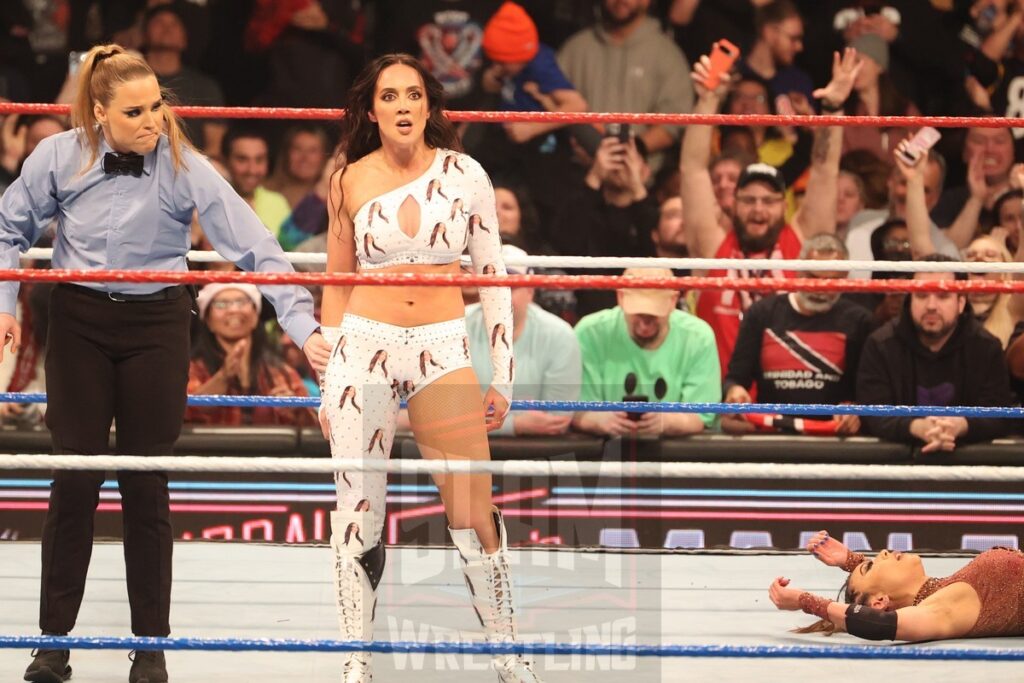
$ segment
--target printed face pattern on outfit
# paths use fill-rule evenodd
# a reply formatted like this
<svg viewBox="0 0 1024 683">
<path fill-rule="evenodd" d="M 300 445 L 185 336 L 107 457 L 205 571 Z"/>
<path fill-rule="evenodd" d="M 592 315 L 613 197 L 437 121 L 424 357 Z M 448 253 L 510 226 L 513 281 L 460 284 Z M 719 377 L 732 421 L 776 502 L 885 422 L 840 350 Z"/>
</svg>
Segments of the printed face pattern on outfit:
<svg viewBox="0 0 1024 683">
<path fill-rule="evenodd" d="M 440 179 L 433 179 L 428 184 L 426 192 L 426 199 L 428 203 L 433 199 L 435 194 L 439 197 L 447 200 L 448 198 L 442 190 Z"/>
<path fill-rule="evenodd" d="M 344 348 L 346 344 L 346 338 L 343 334 L 339 339 L 331 355 L 331 360 L 336 355 L 340 355 L 342 361 L 348 361 L 344 351 Z"/>
<path fill-rule="evenodd" d="M 412 398 L 421 390 L 450 371 L 471 367 L 467 352 L 468 338 L 463 319 L 411 328 L 394 326 L 346 314 L 342 322 L 340 336 L 346 340 L 345 357 L 340 353 L 333 353 L 325 374 L 322 402 L 329 426 L 332 456 L 343 458 L 388 458 L 392 449 L 398 412 L 401 400 Z M 386 472 L 339 472 L 335 480 L 338 497 L 338 509 L 344 511 L 373 510 L 376 528 L 371 539 L 369 529 L 364 530 L 369 547 L 375 545 L 383 529 L 386 491 Z"/>
<path fill-rule="evenodd" d="M 483 224 L 481 216 L 478 214 L 474 214 L 469 217 L 468 226 L 469 236 L 475 236 L 475 230 L 478 229 L 489 234 L 492 231 Z"/>
<path fill-rule="evenodd" d="M 345 532 L 344 542 L 347 546 L 352 538 L 355 538 L 360 544 L 364 543 L 362 538 L 359 525 L 353 522 L 348 525 Z"/>
<path fill-rule="evenodd" d="M 498 323 L 493 327 L 491 335 L 491 346 L 494 348 L 499 340 L 507 350 L 511 348 L 506 338 L 506 329 L 504 324 Z"/>
<path fill-rule="evenodd" d="M 388 373 L 386 364 L 388 356 L 387 352 L 380 348 L 374 355 L 369 365 L 368 372 L 373 373 L 375 368 L 379 363 L 385 377 L 387 377 Z"/>
<path fill-rule="evenodd" d="M 344 409 L 347 400 L 351 398 L 351 404 L 360 414 L 362 410 L 356 401 L 356 388 L 352 386 L 347 386 L 342 393 L 339 407 Z"/>
<path fill-rule="evenodd" d="M 502 258 L 493 186 L 479 163 L 467 155 L 445 149 L 437 149 L 430 164 L 419 177 L 373 198 L 354 213 L 353 220 L 360 271 L 367 271 L 387 267 L 418 264 L 456 264 L 464 252 L 469 251 L 475 274 L 506 275 Z M 510 375 L 512 344 L 507 335 L 512 328 L 511 298 L 509 288 L 481 286 L 479 292 L 487 328 L 492 330 L 496 324 L 503 323 L 505 334 L 501 343 L 492 344 L 491 363 L 495 386 L 510 395 L 513 379 Z"/>
<path fill-rule="evenodd" d="M 458 156 L 454 154 L 446 154 L 443 163 L 443 174 L 447 174 L 450 167 L 453 167 L 461 173 L 465 173 L 459 164 Z"/>
<path fill-rule="evenodd" d="M 451 151 L 438 149 L 431 165 L 419 178 L 383 194 L 366 203 L 353 217 L 361 270 L 412 263 L 443 264 L 456 262 L 469 245 L 470 233 L 483 224 L 486 213 L 474 208 L 489 191 L 493 205 L 493 195 L 488 178 L 473 160 Z M 399 226 L 402 220 L 391 220 L 409 209 L 410 204 L 419 207 L 419 225 Z M 471 225 L 470 210 L 475 216 Z M 500 250 L 500 242 L 495 248 Z"/>
<path fill-rule="evenodd" d="M 433 360 L 432 355 L 429 350 L 425 350 L 420 353 L 420 374 L 424 379 L 427 375 L 427 364 L 433 368 L 438 368 L 445 371 L 445 366 Z"/>
<path fill-rule="evenodd" d="M 463 319 L 407 328 L 345 314 L 339 333 L 347 344 L 332 355 L 325 374 L 322 404 L 329 426 L 333 458 L 387 458 L 391 452 L 401 399 L 410 399 L 444 374 L 471 366 L 465 323 Z M 475 274 L 504 275 L 493 187 L 479 163 L 464 154 L 438 148 L 430 167 L 414 180 L 374 197 L 352 215 L 360 271 L 407 265 L 457 263 L 465 250 L 469 252 Z M 485 321 L 492 333 L 491 360 L 494 387 L 510 400 L 515 367 L 509 333 L 513 328 L 510 289 L 506 286 L 481 286 L 479 290 Z M 369 528 L 364 530 L 368 547 L 374 546 L 381 535 L 385 518 L 386 474 L 382 472 L 341 472 L 335 477 L 339 511 L 372 510 L 375 528 L 371 539 Z M 350 386 L 354 392 L 342 398 Z"/>
<path fill-rule="evenodd" d="M 433 248 L 438 237 L 439 236 L 446 246 L 450 248 L 450 244 L 447 238 L 445 224 L 442 222 L 438 222 L 435 226 L 432 232 L 429 244 L 430 247 Z"/>
<path fill-rule="evenodd" d="M 463 207 L 463 200 L 460 198 L 456 198 L 452 203 L 452 207 L 451 212 L 449 216 L 449 220 L 451 221 L 455 220 L 456 216 L 462 216 L 466 213 Z"/>
<path fill-rule="evenodd" d="M 364 237 L 364 249 L 367 259 L 371 258 L 371 248 L 376 251 L 382 254 L 386 254 L 385 250 L 377 246 L 376 242 L 371 234 L 367 233 Z"/>
</svg>

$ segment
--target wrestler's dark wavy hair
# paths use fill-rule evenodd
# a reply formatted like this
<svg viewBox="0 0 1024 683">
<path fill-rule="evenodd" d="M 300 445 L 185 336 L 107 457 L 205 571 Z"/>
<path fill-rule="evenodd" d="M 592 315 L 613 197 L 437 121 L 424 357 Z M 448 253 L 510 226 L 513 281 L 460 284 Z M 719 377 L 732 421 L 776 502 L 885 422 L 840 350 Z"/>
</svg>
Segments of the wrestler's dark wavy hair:
<svg viewBox="0 0 1024 683">
<path fill-rule="evenodd" d="M 381 147 L 380 135 L 376 123 L 370 121 L 369 116 L 373 109 L 374 97 L 378 79 L 383 70 L 398 63 L 416 69 L 424 83 L 429 109 L 424 135 L 428 146 L 435 148 L 441 147 L 461 151 L 461 146 L 456 129 L 443 113 L 444 101 L 443 85 L 413 56 L 403 53 L 384 54 L 370 62 L 357 77 L 350 88 L 347 98 L 347 111 L 340 124 L 341 140 L 341 153 L 347 163 L 354 162 Z"/>
<path fill-rule="evenodd" d="M 415 69 L 423 81 L 428 103 L 428 115 L 424 135 L 427 145 L 432 148 L 444 148 L 462 152 L 462 145 L 454 125 L 444 114 L 444 89 L 440 82 L 417 58 L 405 53 L 392 53 L 379 56 L 367 65 L 356 78 L 348 91 L 346 112 L 340 123 L 340 141 L 337 167 L 341 169 L 336 181 L 340 188 L 341 178 L 349 163 L 353 163 L 382 146 L 378 125 L 368 118 L 373 109 L 374 97 L 379 76 L 384 69 L 400 63 Z M 344 201 L 344 197 L 336 210 L 341 211 Z"/>
</svg>

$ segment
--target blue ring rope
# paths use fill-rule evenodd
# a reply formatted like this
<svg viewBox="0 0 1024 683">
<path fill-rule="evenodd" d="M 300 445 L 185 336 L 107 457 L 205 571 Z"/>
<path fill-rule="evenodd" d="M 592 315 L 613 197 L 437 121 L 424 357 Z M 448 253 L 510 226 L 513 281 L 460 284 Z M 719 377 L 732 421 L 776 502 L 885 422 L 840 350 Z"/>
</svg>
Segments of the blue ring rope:
<svg viewBox="0 0 1024 683">
<path fill-rule="evenodd" d="M 1024 408 L 1016 407 L 859 405 L 747 403 L 618 402 L 513 400 L 511 406 L 515 410 L 627 412 L 742 414 L 746 413 L 821 416 L 851 415 L 885 417 L 917 417 L 1024 418 Z M 318 408 L 321 400 L 315 397 L 292 397 L 217 395 L 189 395 L 187 405 L 213 407 L 247 407 Z M 0 403 L 46 403 L 46 393 L 16 393 L 0 393 Z"/>
<path fill-rule="evenodd" d="M 928 660 L 1024 661 L 1024 648 L 939 648 L 904 646 L 745 646 L 723 645 L 594 645 L 563 643 L 520 642 L 512 643 L 459 642 L 355 641 L 276 639 L 209 639 L 195 638 L 0 636 L 0 648 L 43 649 L 244 651 L 303 652 L 350 652 L 354 651 L 459 654 L 525 654 L 661 657 L 732 658 L 782 658 Z"/>
</svg>

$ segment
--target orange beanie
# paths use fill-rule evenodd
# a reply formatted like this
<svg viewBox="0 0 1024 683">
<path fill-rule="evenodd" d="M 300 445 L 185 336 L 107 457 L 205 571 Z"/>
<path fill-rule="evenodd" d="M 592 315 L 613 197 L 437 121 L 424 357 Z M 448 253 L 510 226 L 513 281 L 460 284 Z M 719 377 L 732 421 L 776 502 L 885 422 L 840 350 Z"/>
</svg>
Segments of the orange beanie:
<svg viewBox="0 0 1024 683">
<path fill-rule="evenodd" d="M 533 59 L 539 51 L 539 41 L 538 32 L 535 24 L 527 12 L 519 4 L 509 1 L 502 5 L 486 24 L 483 37 L 483 49 L 488 58 L 496 62 L 527 62 Z"/>
</svg>

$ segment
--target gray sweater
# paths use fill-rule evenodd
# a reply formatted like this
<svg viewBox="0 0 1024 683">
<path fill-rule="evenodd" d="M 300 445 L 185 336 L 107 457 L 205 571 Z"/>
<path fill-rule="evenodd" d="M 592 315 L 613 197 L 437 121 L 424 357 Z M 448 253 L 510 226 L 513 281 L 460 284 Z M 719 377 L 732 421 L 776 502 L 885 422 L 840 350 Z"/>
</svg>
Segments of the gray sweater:
<svg viewBox="0 0 1024 683">
<path fill-rule="evenodd" d="M 592 112 L 689 113 L 694 106 L 694 91 L 687 58 L 676 44 L 662 32 L 658 21 L 648 16 L 623 43 L 613 42 L 603 27 L 599 24 L 580 31 L 567 40 L 558 53 L 558 62 L 565 74 L 587 101 Z M 678 140 L 683 129 L 668 128 Z M 638 126 L 638 134 L 646 127 Z"/>
</svg>

